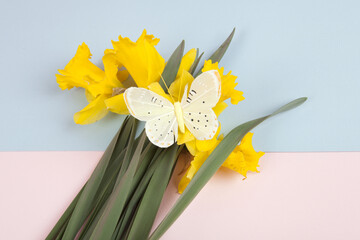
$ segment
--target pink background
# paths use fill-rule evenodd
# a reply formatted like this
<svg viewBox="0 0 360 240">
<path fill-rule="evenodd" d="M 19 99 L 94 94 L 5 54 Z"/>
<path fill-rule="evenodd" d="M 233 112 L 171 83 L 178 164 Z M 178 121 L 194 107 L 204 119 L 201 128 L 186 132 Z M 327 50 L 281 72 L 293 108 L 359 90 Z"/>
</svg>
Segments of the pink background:
<svg viewBox="0 0 360 240">
<path fill-rule="evenodd" d="M 267 153 L 261 160 L 260 173 L 250 175 L 243 181 L 243 177 L 231 171 L 222 169 L 216 174 L 168 232 L 164 235 L 163 239 L 205 239 L 209 240 L 222 239 L 337 239 L 360 239 L 360 173 L 360 152 L 335 153 Z M 1 191 L 0 210 L 0 239 L 43 239 L 51 229 L 67 206 L 91 173 L 102 153 L 95 152 L 3 152 L 0 155 L 0 187 Z M 173 179 L 167 190 L 165 200 L 162 204 L 157 222 L 161 219 L 177 198 L 176 187 L 177 179 Z"/>
</svg>

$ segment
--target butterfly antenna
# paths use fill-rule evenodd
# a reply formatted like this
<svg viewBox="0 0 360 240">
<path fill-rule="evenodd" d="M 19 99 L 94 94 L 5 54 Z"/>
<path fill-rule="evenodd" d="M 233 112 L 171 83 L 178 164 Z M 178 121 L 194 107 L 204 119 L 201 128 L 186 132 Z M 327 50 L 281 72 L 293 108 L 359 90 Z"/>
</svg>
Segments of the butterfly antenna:
<svg viewBox="0 0 360 240">
<path fill-rule="evenodd" d="M 171 94 L 170 93 L 169 89 L 165 81 L 160 73 L 159 74 L 169 94 L 174 103 L 175 103 L 175 101 Z"/>
</svg>

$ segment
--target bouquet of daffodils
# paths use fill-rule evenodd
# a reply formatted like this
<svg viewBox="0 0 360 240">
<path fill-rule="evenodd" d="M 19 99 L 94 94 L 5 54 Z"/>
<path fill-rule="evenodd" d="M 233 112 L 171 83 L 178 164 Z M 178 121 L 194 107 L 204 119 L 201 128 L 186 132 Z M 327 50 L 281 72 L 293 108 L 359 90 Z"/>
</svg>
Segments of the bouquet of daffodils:
<svg viewBox="0 0 360 240">
<path fill-rule="evenodd" d="M 245 177 L 248 171 L 257 172 L 259 158 L 265 153 L 255 151 L 252 145 L 252 135 L 249 131 L 269 117 L 296 107 L 304 102 L 307 98 L 299 98 L 285 105 L 269 115 L 242 124 L 236 127 L 225 136 L 220 134 L 219 114 L 227 108 L 229 98 L 232 105 L 244 100 L 241 91 L 236 90 L 236 77 L 230 72 L 226 73 L 219 63 L 233 38 L 234 30 L 224 42 L 207 60 L 203 61 L 198 49 L 191 49 L 184 55 L 184 40 L 175 50 L 166 63 L 155 47 L 160 40 L 144 31 L 136 42 L 120 36 L 118 41 L 112 41 L 113 49 L 106 49 L 102 58 L 104 69 L 100 69 L 90 61 L 91 53 L 86 43 L 80 45 L 74 57 L 56 76 L 60 89 L 83 88 L 89 104 L 73 116 L 76 124 L 91 124 L 103 118 L 109 111 L 127 116 L 90 177 L 49 234 L 47 239 L 99 239 L 103 240 L 120 239 L 159 239 L 179 216 L 221 166 L 234 170 Z M 150 233 L 166 188 L 172 175 L 176 164 L 181 160 L 188 161 L 178 186 L 179 198 L 156 229 Z M 145 127 L 138 126 L 138 121 L 145 121 Z"/>
</svg>

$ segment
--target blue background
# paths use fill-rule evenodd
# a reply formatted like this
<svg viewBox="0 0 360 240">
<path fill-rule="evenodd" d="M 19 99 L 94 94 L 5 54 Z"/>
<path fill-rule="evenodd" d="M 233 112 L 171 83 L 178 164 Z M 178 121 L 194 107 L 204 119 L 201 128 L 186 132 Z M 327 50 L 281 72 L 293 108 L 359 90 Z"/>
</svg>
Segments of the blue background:
<svg viewBox="0 0 360 240">
<path fill-rule="evenodd" d="M 360 114 L 359 110 L 360 96 L 360 2 L 345 0 L 306 0 L 292 1 L 286 0 L 218 1 L 23 1 L 1 1 L 0 10 L 0 76 L 1 82 L 0 107 L 1 111 L 0 126 L 0 151 L 91 150 L 104 150 L 124 117 L 111 114 L 95 124 L 82 126 L 73 123 L 73 115 L 87 104 L 82 90 L 61 91 L 55 80 L 56 69 L 62 69 L 74 55 L 78 46 L 83 42 L 87 43 L 93 54 L 93 62 L 100 65 L 104 49 L 111 48 L 111 40 L 116 40 L 119 34 L 136 40 L 144 28 L 161 39 L 157 48 L 166 60 L 182 39 L 186 39 L 186 51 L 197 46 L 209 56 L 236 26 L 237 31 L 232 43 L 221 64 L 238 76 L 238 89 L 243 91 L 246 99 L 237 105 L 229 107 L 220 117 L 224 134 L 240 123 L 269 113 L 281 105 L 297 97 L 308 96 L 309 101 L 299 108 L 270 120 L 256 128 L 254 138 L 256 149 L 266 151 L 360 151 Z"/>
</svg>

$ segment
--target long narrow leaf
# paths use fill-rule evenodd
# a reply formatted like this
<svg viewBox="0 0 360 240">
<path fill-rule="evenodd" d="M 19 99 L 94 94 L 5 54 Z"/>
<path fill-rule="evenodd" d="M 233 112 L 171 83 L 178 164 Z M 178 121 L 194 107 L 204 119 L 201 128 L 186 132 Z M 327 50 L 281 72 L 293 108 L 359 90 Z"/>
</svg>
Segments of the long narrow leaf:
<svg viewBox="0 0 360 240">
<path fill-rule="evenodd" d="M 113 192 L 110 197 L 107 203 L 105 210 L 93 232 L 90 239 L 110 239 L 116 227 L 116 225 L 122 212 L 126 202 L 131 187 L 132 181 L 140 160 L 140 156 L 146 137 L 144 133 L 135 151 L 127 170 L 119 182 L 115 187 Z M 131 147 L 127 149 L 131 152 Z"/>
<path fill-rule="evenodd" d="M 64 225 L 63 225 L 55 239 L 56 240 L 61 240 L 65 231 L 67 224 L 69 220 L 68 219 Z"/>
<path fill-rule="evenodd" d="M 166 149 L 164 155 L 160 161 L 161 161 L 154 173 L 143 197 L 140 204 L 133 222 L 129 235 L 127 239 L 146 239 L 149 235 L 152 226 L 159 208 L 162 199 L 166 188 L 170 179 L 171 174 L 174 166 L 176 162 L 176 156 L 178 147 L 175 143 L 174 145 Z"/>
<path fill-rule="evenodd" d="M 228 48 L 230 44 L 235 32 L 235 27 L 228 37 L 221 45 L 209 58 L 210 61 L 211 59 L 213 63 L 216 62 L 220 62 L 220 61 L 224 55 Z M 198 76 L 201 72 L 201 68 L 194 77 Z"/>
<path fill-rule="evenodd" d="M 128 116 L 127 116 L 124 121 L 120 129 L 121 133 L 121 134 L 117 143 L 114 148 L 112 156 L 112 161 L 115 158 L 124 150 L 128 143 L 129 135 L 132 129 L 136 127 L 136 121 Z"/>
<path fill-rule="evenodd" d="M 233 129 L 219 144 L 210 155 L 191 181 L 183 193 L 176 202 L 172 208 L 164 219 L 148 240 L 154 240 L 159 239 L 180 215 L 215 173 L 227 158 L 240 141 L 245 135 L 248 132 L 256 126 L 268 118 L 285 111 L 295 108 L 305 102 L 307 98 L 299 98 L 285 105 L 273 113 L 267 116 L 244 123 Z"/>
<path fill-rule="evenodd" d="M 64 234 L 64 239 L 74 239 L 80 228 L 83 224 L 85 220 L 89 215 L 94 204 L 94 199 L 95 197 L 105 172 L 111 159 L 113 155 L 113 151 L 117 148 L 117 144 L 120 142 L 121 138 L 128 137 L 121 134 L 123 129 L 132 128 L 134 124 L 134 121 L 127 121 L 126 119 L 126 123 L 122 125 L 122 126 L 113 139 L 93 172 L 88 181 L 78 201 L 70 219 L 67 227 Z"/>
<path fill-rule="evenodd" d="M 154 172 L 157 168 L 160 162 L 159 160 L 161 159 L 164 154 L 164 149 L 158 148 L 155 154 L 152 159 L 152 162 L 148 168 L 147 168 L 142 177 L 126 207 L 126 209 L 119 224 L 120 226 L 118 232 L 116 235 L 124 236 L 127 234 L 125 230 L 128 229 L 131 223 L 133 215 L 134 214 L 136 210 L 140 200 L 142 197 Z M 136 176 L 139 174 L 139 170 L 135 175 L 135 179 L 136 179 L 141 176 Z"/>
<path fill-rule="evenodd" d="M 118 185 L 118 184 L 122 178 L 122 177 L 128 169 L 128 167 L 130 163 L 131 157 L 133 156 L 132 154 L 134 150 L 134 146 L 139 146 L 134 144 L 135 143 L 135 139 L 136 127 L 132 128 L 130 133 L 128 146 L 126 151 L 125 154 L 122 165 L 118 174 L 116 184 L 114 185 Z M 136 123 L 138 121 L 132 117 L 131 118 L 132 120 L 133 118 Z M 141 154 L 141 147 L 139 151 Z"/>
<path fill-rule="evenodd" d="M 103 178 L 103 180 L 96 195 L 99 200 L 97 201 L 95 206 L 82 229 L 80 234 L 79 239 L 83 239 L 83 238 L 88 232 L 92 232 L 97 222 L 97 216 L 101 210 L 102 207 L 107 200 L 109 196 L 110 196 L 115 184 L 117 177 L 117 176 L 122 165 L 122 161 L 123 161 L 126 150 L 125 148 L 119 155 L 109 166 Z"/>
<path fill-rule="evenodd" d="M 137 187 L 140 180 L 148 166 L 150 162 L 153 157 L 156 147 L 147 141 L 146 142 L 148 143 L 146 148 L 145 148 L 141 154 L 140 165 L 136 172 L 136 173 L 133 179 L 133 184 L 131 188 L 130 193 L 134 191 L 133 189 Z M 99 203 L 98 209 L 100 209 L 98 211 L 94 213 L 95 215 L 92 221 L 88 227 L 88 228 L 80 238 L 81 239 L 89 239 L 103 212 L 105 208 L 102 206 L 104 205 L 106 200 L 107 200 L 107 197 L 105 197 L 104 201 Z M 112 237 L 116 237 L 116 233 L 119 232 L 121 223 L 119 223 L 124 221 L 124 218 L 123 213 Z M 125 210 L 127 212 L 131 207 L 132 200 L 128 200 Z M 115 180 L 114 179 L 113 184 L 115 184 Z"/>
<path fill-rule="evenodd" d="M 65 229 L 62 231 L 65 231 L 66 226 L 77 203 L 86 184 L 84 186 L 79 192 L 65 211 L 54 227 L 46 238 L 46 240 L 49 240 L 54 239 L 58 236 L 60 231 L 63 229 Z"/>
<path fill-rule="evenodd" d="M 204 53 L 203 51 L 199 56 L 196 56 L 194 63 L 192 65 L 189 70 L 189 73 L 193 75 L 202 57 Z M 199 50 L 200 49 L 197 49 L 197 55 Z"/>
<path fill-rule="evenodd" d="M 168 88 L 175 79 L 184 53 L 185 41 L 183 40 L 170 57 L 163 71 L 162 76 L 166 84 L 167 85 L 165 86 L 164 82 L 160 80 L 160 84 L 163 88 L 166 93 L 167 91 L 167 90 L 166 86 L 167 86 Z"/>
</svg>

